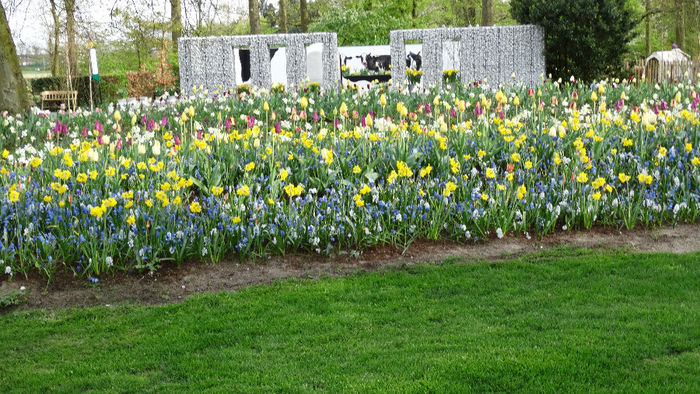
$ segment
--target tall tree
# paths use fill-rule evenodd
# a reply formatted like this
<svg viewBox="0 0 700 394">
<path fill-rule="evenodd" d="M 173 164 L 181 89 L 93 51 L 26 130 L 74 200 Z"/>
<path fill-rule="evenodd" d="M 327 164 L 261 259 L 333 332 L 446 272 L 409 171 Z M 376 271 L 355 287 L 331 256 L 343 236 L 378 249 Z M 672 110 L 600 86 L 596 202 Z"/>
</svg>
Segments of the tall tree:
<svg viewBox="0 0 700 394">
<path fill-rule="evenodd" d="M 171 18 L 171 36 L 173 44 L 175 51 L 177 51 L 177 41 L 182 35 L 182 11 L 181 0 L 170 0 Z"/>
<path fill-rule="evenodd" d="M 684 13 L 683 0 L 675 0 L 675 42 L 681 49 L 685 49 L 685 34 Z"/>
<path fill-rule="evenodd" d="M 280 31 L 283 33 L 288 33 L 288 29 L 286 4 L 286 0 L 279 0 L 279 4 L 280 24 Z"/>
<path fill-rule="evenodd" d="M 249 12 L 250 34 L 260 34 L 260 22 L 259 7 L 258 0 L 248 0 Z"/>
<path fill-rule="evenodd" d="M 301 27 L 301 31 L 305 33 L 309 32 L 308 31 L 308 18 L 309 20 L 308 13 L 307 0 L 300 0 L 300 11 Z"/>
<path fill-rule="evenodd" d="M 617 72 L 621 69 L 623 57 L 628 50 L 627 45 L 633 36 L 633 31 L 638 22 L 626 0 L 510 0 L 511 13 L 520 24 L 539 24 L 544 30 L 546 67 L 548 73 L 552 73 L 554 79 L 561 78 L 567 79 L 572 75 L 584 81 L 592 81 Z"/>
<path fill-rule="evenodd" d="M 50 62 L 51 76 L 56 77 L 58 73 L 59 57 L 59 50 L 60 28 L 60 20 L 56 2 L 55 0 L 50 0 L 51 11 L 53 22 L 53 35 L 51 44 L 52 47 L 50 51 Z"/>
<path fill-rule="evenodd" d="M 481 26 L 492 26 L 494 18 L 493 17 L 493 0 L 482 0 L 482 21 Z"/>
<path fill-rule="evenodd" d="M 64 0 L 64 5 L 66 13 L 66 25 L 67 43 L 68 65 L 67 70 L 70 76 L 73 77 L 77 76 L 77 54 L 75 38 L 75 0 Z"/>
<path fill-rule="evenodd" d="M 8 111 L 12 113 L 17 113 L 26 110 L 29 106 L 24 80 L 21 71 L 15 45 L 11 34 L 5 12 L 4 7 L 0 1 L 0 111 Z"/>
<path fill-rule="evenodd" d="M 455 17 L 453 24 L 461 26 L 469 26 L 477 24 L 477 11 L 479 7 L 480 0 L 450 0 L 449 4 L 450 14 Z"/>
<path fill-rule="evenodd" d="M 651 54 L 651 7 L 650 0 L 645 0 L 645 51 L 647 57 Z"/>
</svg>

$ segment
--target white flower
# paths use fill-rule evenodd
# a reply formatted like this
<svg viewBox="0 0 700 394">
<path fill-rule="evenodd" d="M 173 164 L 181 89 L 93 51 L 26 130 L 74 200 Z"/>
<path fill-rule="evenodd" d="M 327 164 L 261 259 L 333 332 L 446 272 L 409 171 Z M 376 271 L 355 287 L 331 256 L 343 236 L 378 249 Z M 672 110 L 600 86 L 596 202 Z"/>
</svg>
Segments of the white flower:
<svg viewBox="0 0 700 394">
<path fill-rule="evenodd" d="M 500 227 L 496 229 L 497 236 L 499 239 L 503 238 L 503 232 L 501 228 Z"/>
<path fill-rule="evenodd" d="M 161 146 L 160 141 L 156 141 L 153 145 L 152 147 L 152 151 L 153 155 L 158 156 L 161 154 Z"/>
</svg>

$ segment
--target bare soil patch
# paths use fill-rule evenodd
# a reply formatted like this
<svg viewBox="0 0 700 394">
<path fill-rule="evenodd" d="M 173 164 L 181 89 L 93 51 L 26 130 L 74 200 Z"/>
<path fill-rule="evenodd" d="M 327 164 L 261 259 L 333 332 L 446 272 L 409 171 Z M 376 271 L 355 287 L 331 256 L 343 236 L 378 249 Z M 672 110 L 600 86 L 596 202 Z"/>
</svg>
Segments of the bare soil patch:
<svg viewBox="0 0 700 394">
<path fill-rule="evenodd" d="M 16 277 L 9 280 L 6 275 L 0 282 L 0 290 L 4 293 L 24 287 L 26 291 L 26 302 L 13 309 L 51 309 L 105 305 L 127 302 L 152 305 L 179 302 L 195 293 L 237 290 L 247 286 L 267 283 L 286 278 L 313 279 L 392 267 L 439 262 L 449 258 L 464 259 L 468 261 L 496 261 L 563 245 L 595 249 L 622 249 L 634 252 L 657 252 L 684 253 L 700 251 L 700 224 L 684 224 L 673 227 L 622 231 L 600 228 L 584 231 L 559 232 L 542 238 L 508 237 L 477 243 L 460 243 L 422 240 L 414 242 L 405 251 L 395 247 L 374 247 L 354 255 L 350 253 L 330 257 L 314 255 L 288 255 L 253 261 L 225 261 L 215 264 L 196 262 L 188 262 L 179 267 L 168 266 L 151 273 L 120 273 L 102 276 L 98 284 L 93 285 L 84 278 L 77 278 L 65 271 L 57 273 L 51 282 L 35 273 L 28 278 Z"/>
</svg>

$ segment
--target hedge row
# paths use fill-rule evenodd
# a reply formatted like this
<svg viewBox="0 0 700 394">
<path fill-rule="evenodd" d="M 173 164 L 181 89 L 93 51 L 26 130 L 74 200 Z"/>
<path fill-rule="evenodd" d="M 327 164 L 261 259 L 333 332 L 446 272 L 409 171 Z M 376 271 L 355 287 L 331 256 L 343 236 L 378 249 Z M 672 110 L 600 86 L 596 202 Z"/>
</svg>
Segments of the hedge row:
<svg viewBox="0 0 700 394">
<path fill-rule="evenodd" d="M 124 96 L 127 90 L 127 80 L 125 76 L 113 75 L 101 76 L 100 84 L 93 84 L 93 97 L 95 104 L 99 104 L 103 102 L 115 101 Z M 45 77 L 33 79 L 30 82 L 32 94 L 39 95 L 42 91 L 57 90 L 67 90 L 67 81 L 65 77 Z M 72 89 L 78 91 L 78 106 L 84 106 L 89 105 L 90 96 L 89 85 L 90 76 L 72 77 Z"/>
</svg>

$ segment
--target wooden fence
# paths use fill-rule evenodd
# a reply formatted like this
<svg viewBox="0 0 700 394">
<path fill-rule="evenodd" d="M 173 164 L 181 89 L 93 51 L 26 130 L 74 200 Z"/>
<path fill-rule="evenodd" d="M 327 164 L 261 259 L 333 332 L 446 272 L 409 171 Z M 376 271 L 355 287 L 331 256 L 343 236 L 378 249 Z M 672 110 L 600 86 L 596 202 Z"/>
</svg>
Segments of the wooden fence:
<svg viewBox="0 0 700 394">
<path fill-rule="evenodd" d="M 694 84 L 698 83 L 700 71 L 700 59 L 685 61 L 670 61 L 660 62 L 656 59 L 651 58 L 645 68 L 645 60 L 640 58 L 635 64 L 625 63 L 625 69 L 631 71 L 638 81 L 644 76 L 646 81 L 649 83 L 664 82 L 662 81 L 671 82 L 688 81 Z"/>
</svg>

